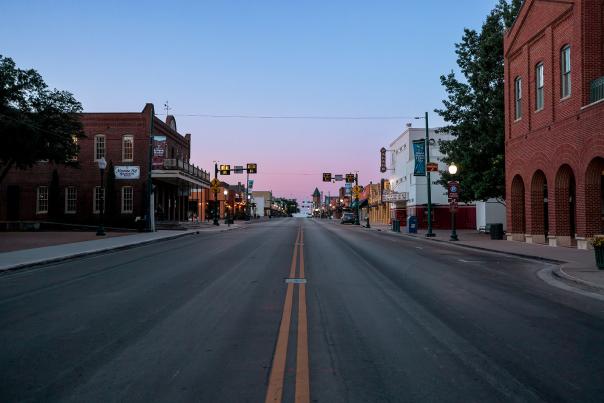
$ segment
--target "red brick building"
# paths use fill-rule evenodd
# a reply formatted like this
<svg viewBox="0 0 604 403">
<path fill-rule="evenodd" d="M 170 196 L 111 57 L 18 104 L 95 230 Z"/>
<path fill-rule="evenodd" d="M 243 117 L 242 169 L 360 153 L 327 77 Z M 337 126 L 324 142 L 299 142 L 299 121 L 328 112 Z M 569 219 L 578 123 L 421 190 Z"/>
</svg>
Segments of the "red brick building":
<svg viewBox="0 0 604 403">
<path fill-rule="evenodd" d="M 105 198 L 106 224 L 121 227 L 134 227 L 136 217 L 144 217 L 148 211 L 147 186 L 149 167 L 149 152 L 151 135 L 162 143 L 163 157 L 156 155 L 151 174 L 154 190 L 155 217 L 157 221 L 187 221 L 191 211 L 197 211 L 197 203 L 189 200 L 192 190 L 209 187 L 209 173 L 189 164 L 191 140 L 190 134 L 182 135 L 178 133 L 174 116 L 168 116 L 165 122 L 154 116 L 153 104 L 147 104 L 141 112 L 125 113 L 83 113 L 81 117 L 86 138 L 79 141 L 80 151 L 78 157 L 80 168 L 73 168 L 41 162 L 29 170 L 12 169 L 2 183 L 0 189 L 0 221 L 9 222 L 29 221 L 38 222 L 54 222 L 95 225 L 99 221 L 100 205 L 103 195 L 100 186 L 100 173 L 97 161 L 104 156 L 108 164 L 105 174 Z M 53 184 L 53 173 L 56 169 L 58 180 Z"/>
<path fill-rule="evenodd" d="M 529 242 L 586 248 L 590 237 L 604 233 L 604 30 L 604 0 L 526 0 L 514 24 L 504 37 L 505 66 L 506 156 L 506 178 L 508 237 Z"/>
</svg>

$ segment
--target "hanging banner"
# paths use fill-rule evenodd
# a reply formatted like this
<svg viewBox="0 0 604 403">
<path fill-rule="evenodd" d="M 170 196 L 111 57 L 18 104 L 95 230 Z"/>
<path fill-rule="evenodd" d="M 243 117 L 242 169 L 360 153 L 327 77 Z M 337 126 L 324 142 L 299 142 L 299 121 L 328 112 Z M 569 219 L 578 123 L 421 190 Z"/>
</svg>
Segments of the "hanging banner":
<svg viewBox="0 0 604 403">
<path fill-rule="evenodd" d="M 413 142 L 414 162 L 415 160 L 414 171 L 414 176 L 426 176 L 425 149 L 425 140 L 414 140 Z"/>
<path fill-rule="evenodd" d="M 164 161 L 166 157 L 167 145 L 166 136 L 162 136 L 154 135 L 153 138 L 153 150 L 152 165 L 154 168 L 158 167 L 163 167 Z"/>
<path fill-rule="evenodd" d="M 252 189 L 253 188 L 254 180 L 250 180 L 252 179 L 248 180 L 248 189 Z"/>
</svg>

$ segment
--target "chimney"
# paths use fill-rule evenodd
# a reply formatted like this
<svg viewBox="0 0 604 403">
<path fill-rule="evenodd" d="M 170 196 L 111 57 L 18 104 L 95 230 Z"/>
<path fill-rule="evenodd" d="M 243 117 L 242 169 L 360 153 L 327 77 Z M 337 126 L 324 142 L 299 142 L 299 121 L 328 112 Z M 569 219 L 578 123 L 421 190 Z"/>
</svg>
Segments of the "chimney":
<svg viewBox="0 0 604 403">
<path fill-rule="evenodd" d="M 408 129 L 412 128 L 412 123 L 410 122 L 406 124 L 406 126 Z"/>
</svg>

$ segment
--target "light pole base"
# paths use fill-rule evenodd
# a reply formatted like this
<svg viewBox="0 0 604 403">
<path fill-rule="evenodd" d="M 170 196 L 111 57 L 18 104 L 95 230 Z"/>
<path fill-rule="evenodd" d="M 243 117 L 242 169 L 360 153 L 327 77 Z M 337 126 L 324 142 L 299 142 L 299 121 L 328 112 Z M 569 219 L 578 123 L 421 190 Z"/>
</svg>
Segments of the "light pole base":
<svg viewBox="0 0 604 403">
<path fill-rule="evenodd" d="M 103 227 L 99 227 L 97 230 L 96 235 L 99 236 L 105 236 L 106 234 Z"/>
<path fill-rule="evenodd" d="M 436 234 L 431 232 L 428 233 L 427 234 L 426 232 L 425 237 L 429 238 L 434 237 L 436 237 Z"/>
<path fill-rule="evenodd" d="M 459 239 L 457 235 L 456 234 L 452 234 L 450 237 L 450 241 L 459 241 Z"/>
</svg>

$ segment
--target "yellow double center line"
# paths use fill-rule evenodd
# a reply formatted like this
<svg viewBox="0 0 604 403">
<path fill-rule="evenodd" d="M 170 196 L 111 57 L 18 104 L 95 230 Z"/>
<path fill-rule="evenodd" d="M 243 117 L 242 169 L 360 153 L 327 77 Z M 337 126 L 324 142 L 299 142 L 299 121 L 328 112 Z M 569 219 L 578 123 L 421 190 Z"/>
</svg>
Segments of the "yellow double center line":
<svg viewBox="0 0 604 403">
<path fill-rule="evenodd" d="M 265 403 L 281 403 L 283 393 L 286 361 L 292 313 L 294 283 L 288 282 L 282 317 L 267 391 Z M 299 286 L 297 344 L 295 398 L 295 403 L 310 403 L 308 345 L 308 328 L 305 284 L 300 282 Z M 300 225 L 296 239 L 290 269 L 289 278 L 296 278 L 296 264 L 299 255 L 299 279 L 305 279 L 304 264 L 304 234 Z"/>
</svg>

